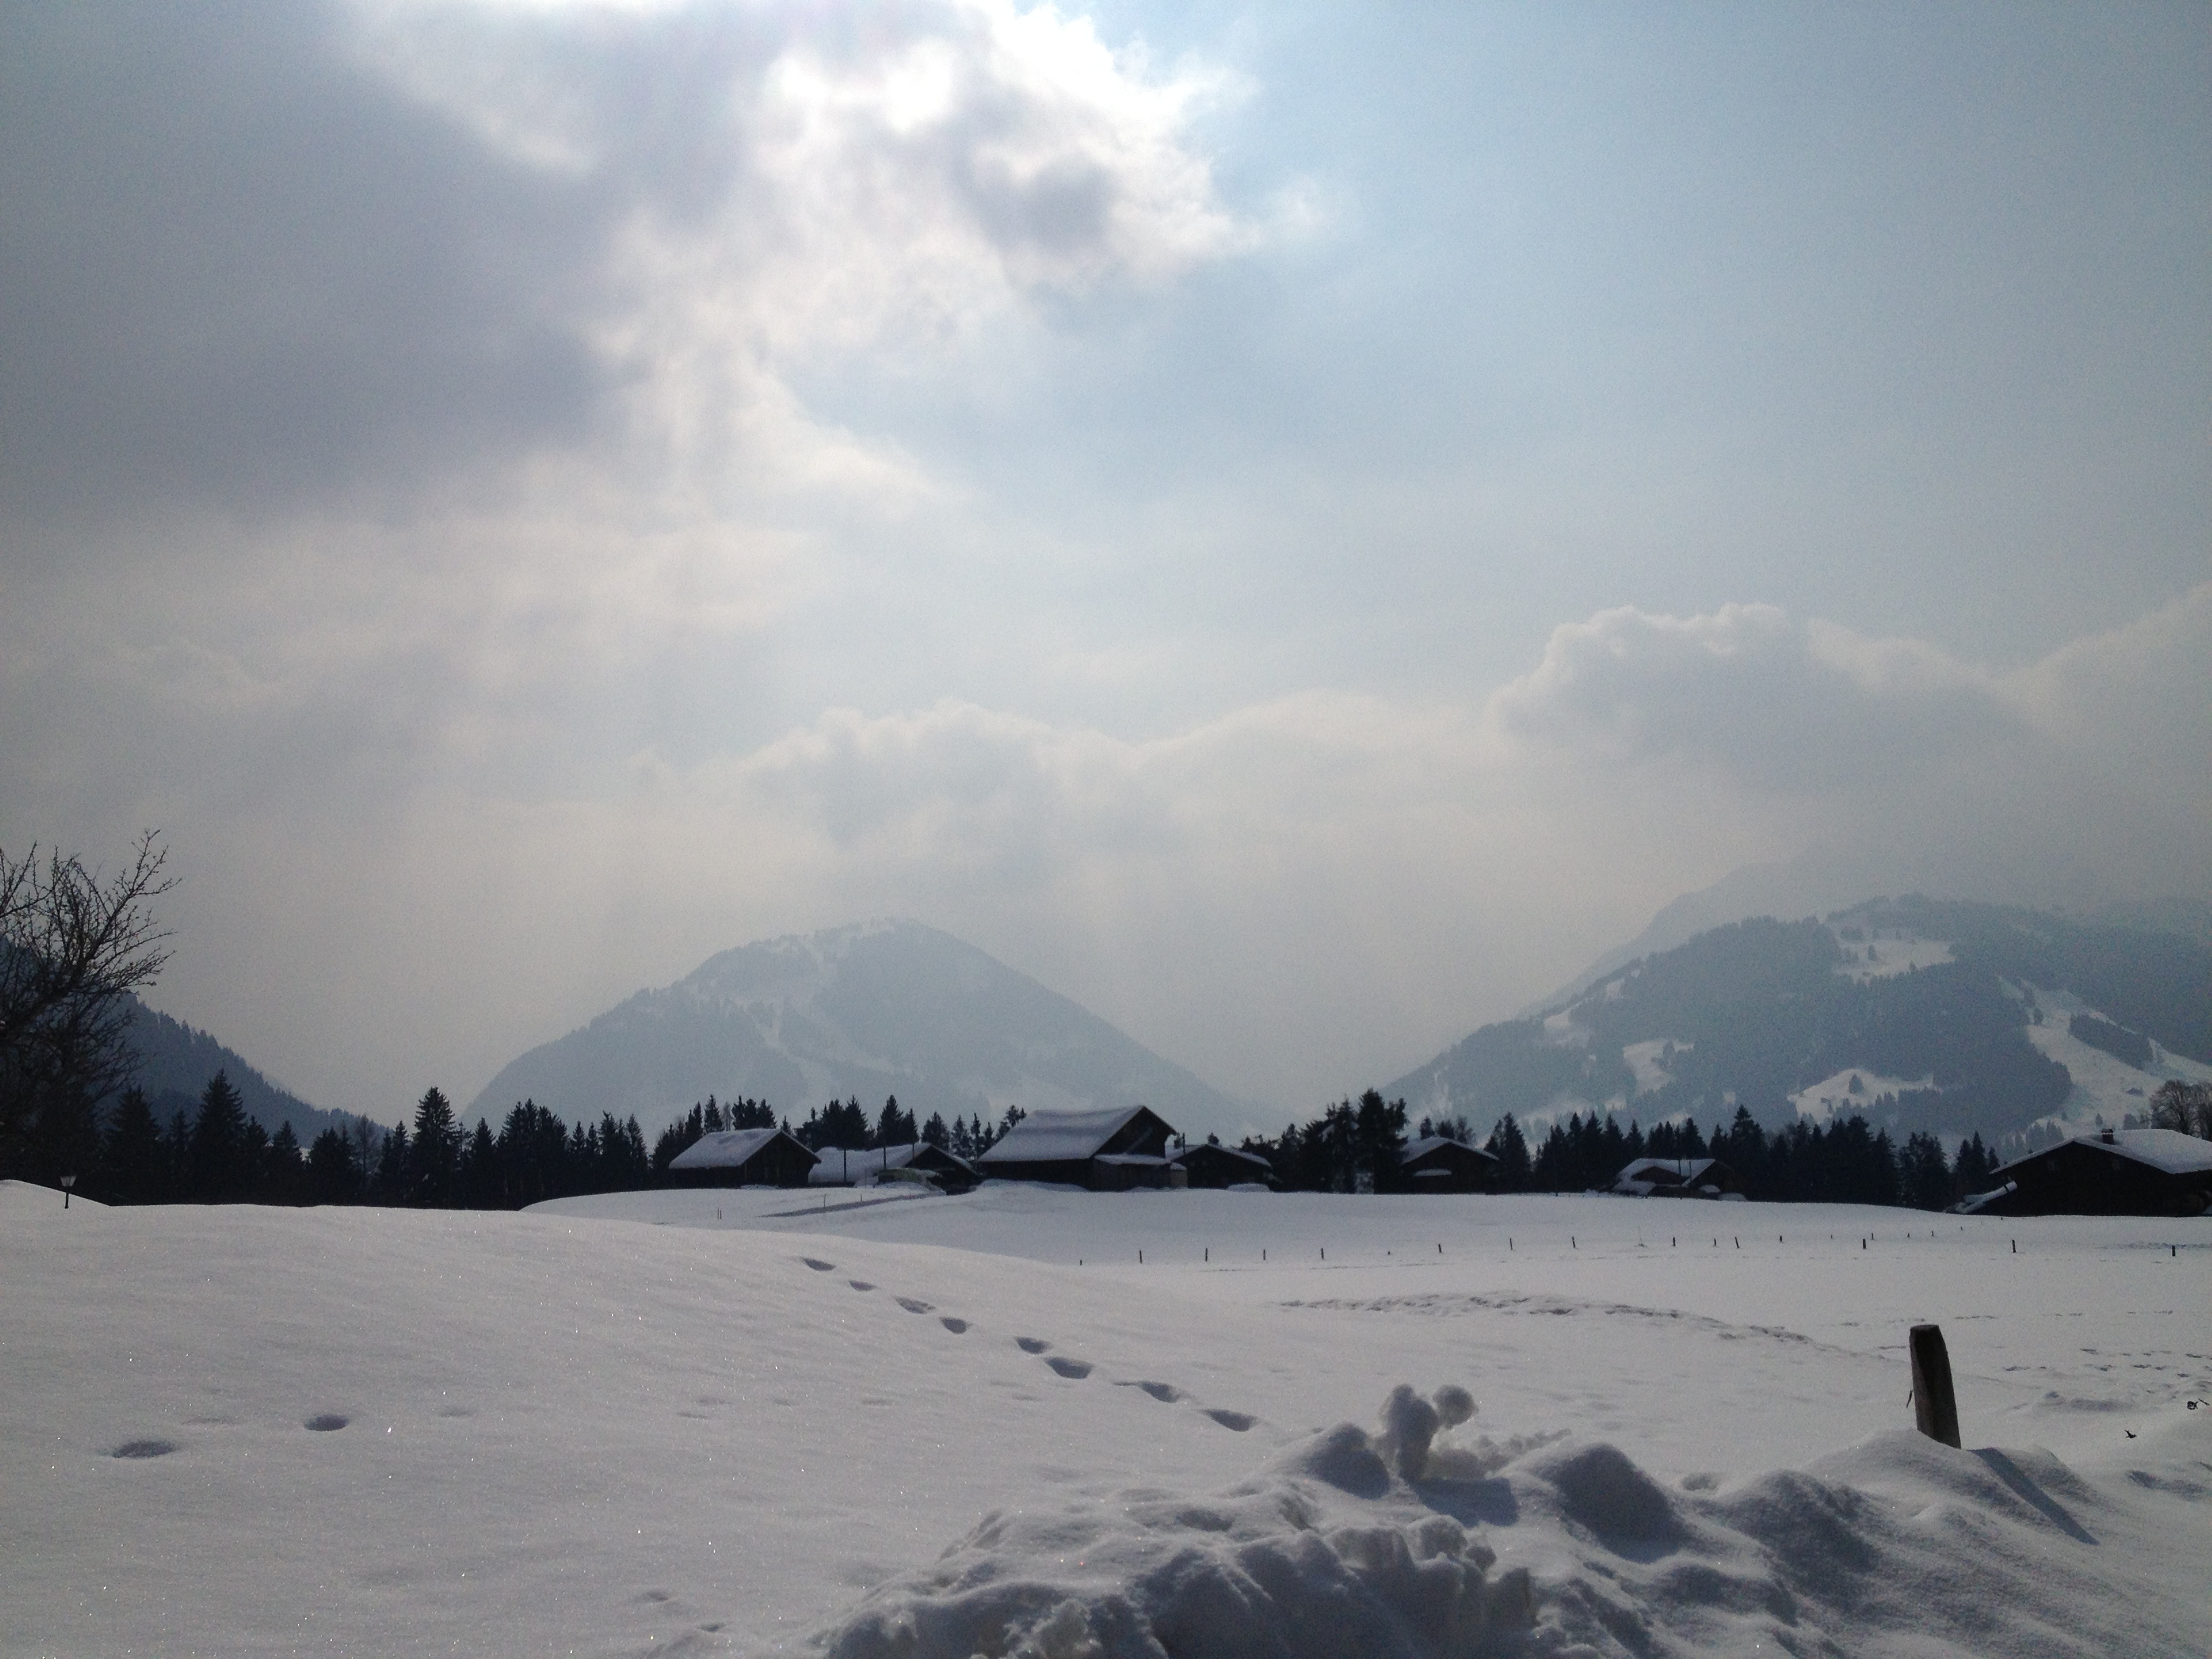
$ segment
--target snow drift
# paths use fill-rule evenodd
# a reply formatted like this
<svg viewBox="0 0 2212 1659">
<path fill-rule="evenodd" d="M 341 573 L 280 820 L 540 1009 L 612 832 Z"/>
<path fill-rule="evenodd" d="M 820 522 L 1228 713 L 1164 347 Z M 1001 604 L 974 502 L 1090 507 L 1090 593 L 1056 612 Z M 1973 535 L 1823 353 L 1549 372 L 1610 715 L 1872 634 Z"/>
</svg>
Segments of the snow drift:
<svg viewBox="0 0 2212 1659">
<path fill-rule="evenodd" d="M 1668 1490 L 1613 1445 L 1556 1436 L 1458 1443 L 1452 1430 L 1474 1413 L 1466 1390 L 1448 1387 L 1427 1401 L 1401 1384 L 1386 1400 L 1376 1432 L 1340 1423 L 1277 1454 L 1249 1480 L 1207 1498 L 1146 1489 L 1059 1509 L 993 1513 L 926 1571 L 884 1586 L 818 1639 L 830 1659 L 1470 1659 L 1477 1656 L 1864 1655 L 2183 1653 L 2190 1638 L 2152 1611 L 2160 1600 L 2112 1596 L 2117 1539 L 2147 1524 L 2046 1452 L 1954 1449 L 1907 1431 L 1883 1434 L 1805 1470 L 1766 1474 L 1723 1491 Z M 2199 1435 L 2194 1466 L 2212 1475 L 2212 1439 Z M 2181 1481 L 2200 1504 L 2212 1486 Z M 2176 1484 L 2138 1472 L 2138 1486 Z"/>
</svg>

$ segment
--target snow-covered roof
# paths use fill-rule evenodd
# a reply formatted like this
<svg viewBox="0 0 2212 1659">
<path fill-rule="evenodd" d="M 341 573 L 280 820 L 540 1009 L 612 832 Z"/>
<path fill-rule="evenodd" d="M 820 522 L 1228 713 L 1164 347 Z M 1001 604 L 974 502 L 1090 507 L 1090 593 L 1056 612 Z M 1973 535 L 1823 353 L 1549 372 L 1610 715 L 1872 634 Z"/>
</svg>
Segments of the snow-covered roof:
<svg viewBox="0 0 2212 1659">
<path fill-rule="evenodd" d="M 1178 1149 L 1170 1161 L 1180 1162 L 1196 1153 L 1207 1152 L 1237 1158 L 1271 1171 L 1273 1167 L 1267 1159 L 1258 1154 L 1212 1142 Z"/>
<path fill-rule="evenodd" d="M 2098 1132 L 2072 1137 L 2070 1143 L 2120 1155 L 2170 1174 L 2183 1175 L 2212 1171 L 2212 1142 L 2171 1129 L 2148 1128 Z"/>
<path fill-rule="evenodd" d="M 1138 1154 L 1104 1154 L 1097 1157 L 1096 1162 L 1109 1165 L 1165 1167 L 1171 1160 L 1163 1156 Z"/>
<path fill-rule="evenodd" d="M 727 1168 L 742 1165 L 754 1157 L 766 1144 L 785 1132 L 776 1127 L 709 1132 L 672 1159 L 669 1167 L 675 1170 Z"/>
<path fill-rule="evenodd" d="M 1678 1182 L 1692 1185 L 1717 1161 L 1710 1158 L 1693 1159 L 1674 1159 L 1660 1158 L 1647 1158 L 1635 1160 L 1623 1169 L 1618 1179 L 1621 1182 L 1656 1182 L 1669 1184 Z"/>
<path fill-rule="evenodd" d="M 1493 1156 L 1453 1137 L 1431 1134 L 1404 1144 L 1401 1152 L 1401 1164 L 1413 1162 L 1442 1147 L 1451 1146 L 1486 1158 Z"/>
<path fill-rule="evenodd" d="M 1082 1112 L 1037 1112 L 1030 1114 L 977 1158 L 978 1164 L 1058 1162 L 1091 1158 L 1146 1107 L 1138 1105 Z"/>
<path fill-rule="evenodd" d="M 916 1155 L 918 1144 L 902 1144 L 890 1146 L 861 1150 L 824 1148 L 817 1152 L 818 1163 L 809 1171 L 809 1184 L 838 1185 L 854 1178 L 908 1167 Z"/>
</svg>

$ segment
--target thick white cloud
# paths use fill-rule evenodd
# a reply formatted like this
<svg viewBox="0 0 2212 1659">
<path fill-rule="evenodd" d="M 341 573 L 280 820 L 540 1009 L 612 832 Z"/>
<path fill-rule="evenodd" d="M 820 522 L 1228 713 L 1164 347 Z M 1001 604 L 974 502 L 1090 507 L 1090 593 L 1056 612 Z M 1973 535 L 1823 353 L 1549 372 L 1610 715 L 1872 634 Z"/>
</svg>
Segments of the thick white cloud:
<svg viewBox="0 0 2212 1659">
<path fill-rule="evenodd" d="M 1026 310 L 1038 298 L 1149 285 L 1253 245 L 1254 232 L 1218 198 L 1206 161 L 1184 142 L 1193 109 L 1220 85 L 1107 49 L 1086 20 L 991 0 L 804 9 L 702 3 L 624 14 L 325 4 L 76 12 L 13 18 L 0 116 L 0 186 L 12 230 L 0 257 L 10 303 L 0 317 L 1 509 L 11 516 L 166 510 L 193 500 L 256 514 L 301 503 L 419 502 L 486 471 L 542 493 L 533 457 L 564 457 L 554 477 L 573 487 L 580 466 L 694 491 L 693 512 L 764 487 L 895 497 L 924 486 L 895 450 L 817 423 L 789 390 L 791 366 L 862 350 L 929 365 L 983 320 Z"/>
<path fill-rule="evenodd" d="M 1622 607 L 1555 629 L 1538 667 L 1498 692 L 1491 709 L 1505 731 L 1539 743 L 1587 749 L 1621 763 L 1698 764 L 1761 787 L 1812 793 L 1885 782 L 1893 787 L 1963 754 L 2022 737 L 2027 726 L 2013 697 L 1993 678 L 1916 641 L 1867 639 L 1834 624 L 1796 620 L 1771 605 L 1731 604 L 1707 615 L 1676 618 Z"/>
</svg>

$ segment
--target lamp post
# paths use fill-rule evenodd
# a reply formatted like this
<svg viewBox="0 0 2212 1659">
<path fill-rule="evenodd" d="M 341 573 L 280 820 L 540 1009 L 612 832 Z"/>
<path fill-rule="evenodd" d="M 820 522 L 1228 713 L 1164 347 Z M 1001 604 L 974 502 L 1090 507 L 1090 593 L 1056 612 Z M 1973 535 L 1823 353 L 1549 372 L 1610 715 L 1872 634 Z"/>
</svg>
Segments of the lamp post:
<svg viewBox="0 0 2212 1659">
<path fill-rule="evenodd" d="M 70 1193 L 78 1177 L 74 1174 L 64 1174 L 58 1178 L 64 1194 L 64 1210 L 69 1209 Z"/>
</svg>

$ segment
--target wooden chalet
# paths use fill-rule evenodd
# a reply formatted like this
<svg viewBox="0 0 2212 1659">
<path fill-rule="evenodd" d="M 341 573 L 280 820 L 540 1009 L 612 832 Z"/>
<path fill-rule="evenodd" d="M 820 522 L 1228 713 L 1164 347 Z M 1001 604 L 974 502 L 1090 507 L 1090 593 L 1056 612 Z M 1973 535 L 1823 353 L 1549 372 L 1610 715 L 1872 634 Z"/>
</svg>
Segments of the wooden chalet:
<svg viewBox="0 0 2212 1659">
<path fill-rule="evenodd" d="M 670 1185 L 717 1188 L 757 1186 L 793 1188 L 806 1185 L 817 1156 L 787 1131 L 778 1127 L 708 1133 L 671 1161 L 666 1175 Z"/>
<path fill-rule="evenodd" d="M 1711 1158 L 1681 1159 L 1644 1158 L 1624 1166 L 1611 1191 L 1626 1195 L 1717 1200 L 1744 1195 L 1741 1177 L 1727 1164 Z"/>
<path fill-rule="evenodd" d="M 2000 1185 L 1954 1206 L 1960 1212 L 1999 1215 L 2081 1214 L 2197 1217 L 2212 1212 L 2212 1142 L 2169 1129 L 2106 1130 L 2072 1139 L 2005 1165 L 1995 1173 Z"/>
<path fill-rule="evenodd" d="M 965 1191 L 980 1183 L 981 1176 L 973 1164 L 945 1149 L 923 1141 L 865 1150 L 823 1148 L 806 1179 L 809 1186 L 865 1186 L 900 1178 L 903 1173 L 927 1176 L 932 1183 L 948 1192 Z"/>
<path fill-rule="evenodd" d="M 1176 1132 L 1147 1107 L 1137 1106 L 1082 1112 L 1036 1112 L 1030 1115 L 974 1161 L 984 1178 L 1064 1183 L 1105 1192 L 1173 1185 L 1169 1146 Z"/>
<path fill-rule="evenodd" d="M 1277 1177 L 1271 1162 L 1260 1155 L 1210 1142 L 1184 1148 L 1172 1153 L 1172 1162 L 1185 1170 L 1189 1188 L 1224 1189 L 1235 1185 L 1277 1185 Z"/>
<path fill-rule="evenodd" d="M 1431 1135 L 1409 1141 L 1401 1147 L 1399 1164 L 1391 1179 L 1377 1183 L 1377 1190 L 1401 1193 L 1446 1193 L 1459 1194 L 1494 1192 L 1502 1164 L 1495 1156 L 1450 1137 Z"/>
</svg>

